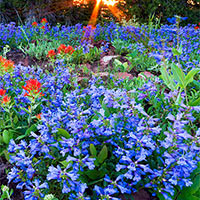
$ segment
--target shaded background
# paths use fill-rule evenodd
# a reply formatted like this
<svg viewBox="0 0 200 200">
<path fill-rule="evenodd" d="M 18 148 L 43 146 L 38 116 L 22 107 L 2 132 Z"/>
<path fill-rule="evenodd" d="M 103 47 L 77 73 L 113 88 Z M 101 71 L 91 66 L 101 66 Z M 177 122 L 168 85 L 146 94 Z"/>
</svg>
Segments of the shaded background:
<svg viewBox="0 0 200 200">
<path fill-rule="evenodd" d="M 68 25 L 73 25 L 77 23 L 87 24 L 95 4 L 95 0 L 0 0 L 0 23 L 7 23 L 12 22 L 21 23 L 22 19 L 23 23 L 36 21 L 38 22 L 45 17 L 53 26 L 57 23 Z M 143 23 L 148 22 L 149 16 L 154 14 L 155 17 L 160 18 L 162 23 L 166 23 L 167 17 L 173 17 L 174 15 L 187 16 L 188 20 L 182 25 L 191 24 L 196 24 L 200 22 L 200 0 L 121 0 L 118 6 L 126 15 L 126 19 L 131 19 L 135 15 L 137 21 Z M 111 20 L 116 22 L 117 20 L 102 4 L 101 9 L 101 15 L 99 15 L 98 22 L 101 23 Z"/>
</svg>

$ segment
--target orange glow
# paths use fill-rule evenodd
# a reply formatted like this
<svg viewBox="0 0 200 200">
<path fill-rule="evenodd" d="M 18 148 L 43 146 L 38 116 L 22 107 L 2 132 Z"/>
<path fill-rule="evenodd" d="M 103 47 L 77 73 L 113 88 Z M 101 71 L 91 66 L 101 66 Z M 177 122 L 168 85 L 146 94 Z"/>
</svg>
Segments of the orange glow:
<svg viewBox="0 0 200 200">
<path fill-rule="evenodd" d="M 90 18 L 89 25 L 95 26 L 96 24 L 96 22 L 99 11 L 100 4 L 102 0 L 97 0 L 95 7 Z"/>
<path fill-rule="evenodd" d="M 116 3 L 117 4 L 121 1 L 119 0 L 96 0 L 96 4 L 93 11 L 91 16 L 90 18 L 89 25 L 95 26 L 96 24 L 98 14 L 99 12 L 101 2 L 102 3 L 108 7 L 108 8 L 111 12 L 119 21 L 125 16 L 123 12 L 116 7 Z"/>
<path fill-rule="evenodd" d="M 112 14 L 113 14 L 120 22 L 122 18 L 125 17 L 124 13 L 115 6 L 111 5 L 108 5 L 108 7 Z"/>
<path fill-rule="evenodd" d="M 103 0 L 103 3 L 108 6 L 113 6 L 119 2 L 116 0 Z"/>
</svg>

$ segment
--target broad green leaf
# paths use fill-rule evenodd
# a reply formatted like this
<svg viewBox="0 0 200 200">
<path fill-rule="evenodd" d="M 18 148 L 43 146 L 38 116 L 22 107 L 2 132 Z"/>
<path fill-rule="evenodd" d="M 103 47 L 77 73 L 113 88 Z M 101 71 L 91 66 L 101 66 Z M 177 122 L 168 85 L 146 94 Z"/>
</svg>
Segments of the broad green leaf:
<svg viewBox="0 0 200 200">
<path fill-rule="evenodd" d="M 190 106 L 200 106 L 200 97 L 194 101 L 190 102 L 189 103 Z"/>
<path fill-rule="evenodd" d="M 96 149 L 94 145 L 95 144 L 90 144 L 90 152 L 92 156 L 96 157 L 97 153 Z"/>
<path fill-rule="evenodd" d="M 107 158 L 108 154 L 108 150 L 106 145 L 105 144 L 98 155 L 97 159 L 99 163 L 103 163 L 106 158 Z"/>
<path fill-rule="evenodd" d="M 189 83 L 193 82 L 194 79 L 193 78 L 196 74 L 200 72 L 200 69 L 198 68 L 194 68 L 196 69 L 193 69 L 186 75 L 184 83 L 185 84 L 185 88 Z"/>
<path fill-rule="evenodd" d="M 103 101 L 101 105 L 105 112 L 106 113 L 104 113 L 106 117 L 109 117 L 110 116 L 110 112 L 108 107 L 107 106 Z"/>
<path fill-rule="evenodd" d="M 160 68 L 161 73 L 161 77 L 168 88 L 169 88 L 174 91 L 177 87 L 174 81 L 170 75 L 168 73 L 164 66 L 161 66 L 161 70 Z"/>
<path fill-rule="evenodd" d="M 184 82 L 185 80 L 185 75 L 181 68 L 177 66 L 177 65 L 173 63 L 171 67 L 171 68 L 173 75 L 174 79 L 178 82 L 181 88 L 185 88 Z"/>
<path fill-rule="evenodd" d="M 119 66 L 123 65 L 122 62 L 117 59 L 115 59 L 114 62 L 115 65 Z"/>
<path fill-rule="evenodd" d="M 26 130 L 25 134 L 17 137 L 16 140 L 20 140 L 26 137 L 27 136 L 29 136 L 31 132 L 36 132 L 37 130 L 37 125 L 35 124 L 34 123 L 31 127 Z"/>
<path fill-rule="evenodd" d="M 129 67 L 128 63 L 126 62 L 124 63 L 123 64 L 123 71 L 126 72 L 127 72 L 127 71 Z"/>
<path fill-rule="evenodd" d="M 14 134 L 8 131 L 9 130 L 4 130 L 2 135 L 3 137 L 3 142 L 7 144 L 9 144 L 10 140 L 11 138 L 12 140 L 13 135 Z"/>
<path fill-rule="evenodd" d="M 65 168 L 71 163 L 73 163 L 73 161 L 66 162 L 68 161 L 65 160 L 60 162 Z"/>
<path fill-rule="evenodd" d="M 0 134 L 0 144 L 4 143 L 3 142 L 3 138 Z"/>
<path fill-rule="evenodd" d="M 194 80 L 193 83 L 194 84 L 196 89 L 200 90 L 200 83 L 198 81 Z"/>
<path fill-rule="evenodd" d="M 158 193 L 156 194 L 159 200 L 165 200 L 164 196 L 160 193 Z"/>
<path fill-rule="evenodd" d="M 104 176 L 106 172 L 105 172 L 102 170 L 89 170 L 84 173 L 91 179 L 94 180 L 101 179 L 103 176 L 104 178 Z"/>
<path fill-rule="evenodd" d="M 161 69 L 160 69 L 162 76 L 161 77 L 167 86 L 170 84 L 169 77 L 169 75 L 165 68 L 166 67 L 161 66 Z"/>
<path fill-rule="evenodd" d="M 71 138 L 70 137 L 70 134 L 65 130 L 61 128 L 56 129 L 58 130 L 57 134 L 62 136 L 66 138 L 67 139 Z"/>
<path fill-rule="evenodd" d="M 181 99 L 181 94 L 182 90 L 180 89 L 178 96 L 176 100 L 175 105 L 180 105 L 181 103 L 182 97 Z"/>
<path fill-rule="evenodd" d="M 182 53 L 182 47 L 181 45 L 180 49 L 172 48 L 172 52 L 174 56 L 180 56 Z"/>
</svg>

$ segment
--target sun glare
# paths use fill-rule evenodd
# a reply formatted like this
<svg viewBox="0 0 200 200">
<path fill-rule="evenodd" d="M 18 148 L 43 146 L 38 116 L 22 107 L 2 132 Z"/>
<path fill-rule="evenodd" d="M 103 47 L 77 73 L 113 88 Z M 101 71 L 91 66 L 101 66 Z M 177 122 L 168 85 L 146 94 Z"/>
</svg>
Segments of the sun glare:
<svg viewBox="0 0 200 200">
<path fill-rule="evenodd" d="M 103 3 L 108 6 L 113 6 L 118 3 L 120 2 L 117 0 L 102 0 Z"/>
<path fill-rule="evenodd" d="M 122 1 L 120 0 L 96 0 L 96 3 L 90 19 L 89 24 L 90 25 L 95 26 L 96 24 L 97 19 L 99 12 L 101 3 L 107 7 L 111 12 L 119 21 L 125 16 L 123 12 L 117 8 L 117 4 Z"/>
</svg>

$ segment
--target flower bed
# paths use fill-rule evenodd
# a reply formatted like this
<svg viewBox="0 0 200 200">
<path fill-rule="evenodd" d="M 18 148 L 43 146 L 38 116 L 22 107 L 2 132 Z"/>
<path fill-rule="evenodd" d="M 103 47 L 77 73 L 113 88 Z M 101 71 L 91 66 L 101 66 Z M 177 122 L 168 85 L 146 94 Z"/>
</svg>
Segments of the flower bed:
<svg viewBox="0 0 200 200">
<path fill-rule="evenodd" d="M 21 65 L 16 65 L 0 56 L 0 99 L 1 103 L 0 122 L 0 141 L 2 155 L 8 159 L 12 166 L 7 175 L 8 181 L 16 183 L 16 188 L 23 191 L 24 199 L 30 200 L 41 199 L 130 199 L 135 192 L 145 189 L 156 199 L 181 199 L 188 187 L 198 184 L 200 153 L 200 132 L 199 99 L 200 95 L 198 91 L 199 83 L 199 59 L 198 51 L 199 43 L 198 39 L 200 32 L 192 26 L 179 28 L 178 39 L 174 31 L 175 27 L 165 25 L 157 30 L 142 26 L 137 28 L 129 26 L 121 28 L 117 25 L 112 23 L 106 27 L 97 26 L 95 30 L 90 26 L 82 28 L 80 24 L 73 27 L 52 27 L 43 19 L 41 25 L 37 23 L 20 28 L 12 24 L 6 26 L 2 25 L 1 34 L 9 33 L 0 41 L 11 46 L 27 39 L 30 42 L 37 38 L 37 46 L 42 38 L 41 42 L 58 37 L 58 43 L 46 50 L 46 54 L 40 58 L 45 59 L 53 68 L 50 72 L 38 67 L 25 67 Z M 104 79 L 97 74 L 84 67 L 87 62 L 93 63 L 96 55 L 105 56 L 111 46 L 106 44 L 114 45 L 117 52 L 126 57 L 127 62 L 116 60 L 112 63 L 112 69 Z M 119 79 L 112 74 L 121 71 L 131 73 L 132 69 L 137 70 L 143 71 L 148 70 L 155 74 L 161 74 L 161 77 L 141 75 L 133 78 Z M 198 197 L 199 186 L 188 194 L 188 198 Z M 80 72 L 87 78 L 85 85 L 79 82 Z M 93 45 L 101 40 L 101 48 Z M 65 43 L 60 42 L 65 37 Z M 110 70 L 108 65 L 105 70 Z M 13 37 L 17 38 L 13 43 Z M 21 36 L 26 33 L 27 37 Z M 182 45 L 177 45 L 181 41 Z"/>
</svg>

